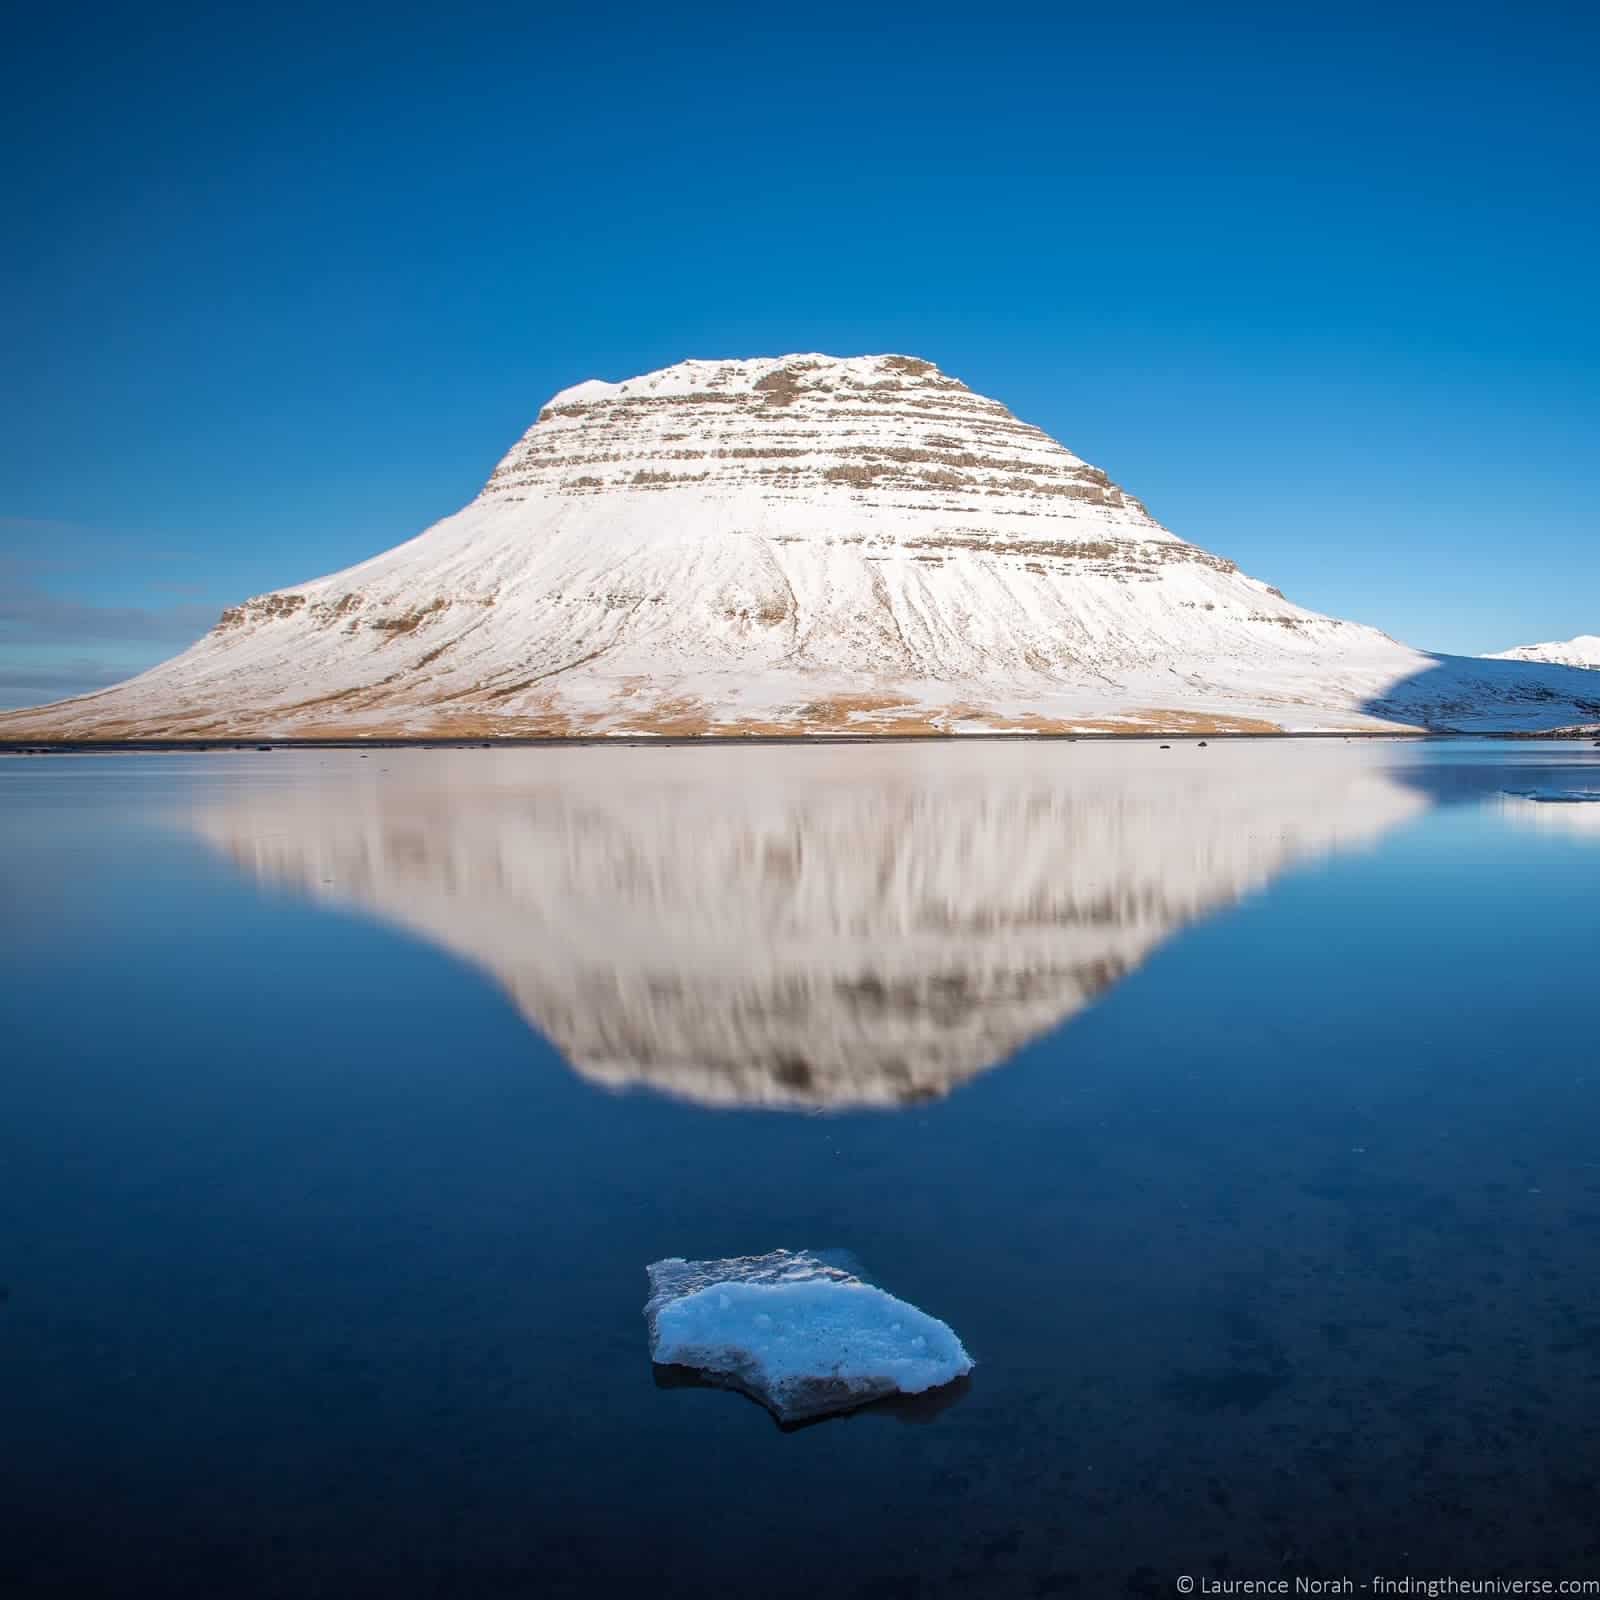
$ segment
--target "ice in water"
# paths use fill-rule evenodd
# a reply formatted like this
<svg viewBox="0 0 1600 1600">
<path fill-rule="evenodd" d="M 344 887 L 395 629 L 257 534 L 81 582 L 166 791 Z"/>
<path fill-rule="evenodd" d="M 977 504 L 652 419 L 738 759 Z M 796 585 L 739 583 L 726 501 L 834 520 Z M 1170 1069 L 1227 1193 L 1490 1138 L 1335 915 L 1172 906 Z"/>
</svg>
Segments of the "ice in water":
<svg viewBox="0 0 1600 1600">
<path fill-rule="evenodd" d="M 764 1255 L 705 1261 L 668 1258 L 647 1267 L 651 1294 L 645 1307 L 653 1361 L 692 1368 L 713 1383 L 742 1391 L 767 1406 L 782 1423 L 851 1409 L 894 1393 L 921 1394 L 970 1373 L 974 1364 L 950 1326 L 816 1254 L 779 1250 Z"/>
</svg>

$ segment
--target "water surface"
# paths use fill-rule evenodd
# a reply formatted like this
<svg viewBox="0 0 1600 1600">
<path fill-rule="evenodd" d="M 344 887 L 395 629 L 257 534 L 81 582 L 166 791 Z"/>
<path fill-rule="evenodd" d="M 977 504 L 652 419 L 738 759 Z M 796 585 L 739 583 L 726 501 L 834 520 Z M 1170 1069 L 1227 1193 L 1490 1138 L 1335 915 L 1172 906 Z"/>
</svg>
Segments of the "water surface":
<svg viewBox="0 0 1600 1600">
<path fill-rule="evenodd" d="M 1152 744 L 228 753 L 0 760 L 5 1228 L 0 1244 L 0 1383 L 7 1398 L 0 1588 L 17 1594 L 524 1595 L 532 1593 L 1169 1594 L 1176 1575 L 1593 1574 L 1600 1506 L 1600 1083 L 1593 1020 L 1600 807 L 1524 797 L 1600 788 L 1600 751 L 1550 743 Z M 944 1406 L 881 1408 L 786 1434 L 740 1396 L 656 1383 L 640 1317 L 647 1261 L 782 1247 L 845 1248 L 888 1288 L 952 1323 L 980 1365 Z"/>
</svg>

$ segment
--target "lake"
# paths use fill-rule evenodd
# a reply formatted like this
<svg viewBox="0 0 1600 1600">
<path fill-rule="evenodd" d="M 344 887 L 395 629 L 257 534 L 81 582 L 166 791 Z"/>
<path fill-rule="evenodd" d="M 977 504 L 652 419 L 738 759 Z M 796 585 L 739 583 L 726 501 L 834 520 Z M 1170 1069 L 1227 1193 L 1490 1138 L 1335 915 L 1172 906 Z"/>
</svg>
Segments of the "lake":
<svg viewBox="0 0 1600 1600">
<path fill-rule="evenodd" d="M 1173 1594 L 1176 1578 L 1600 1576 L 1600 1049 L 1596 1046 L 1600 807 L 1556 797 L 1600 789 L 1600 751 L 1584 743 L 1173 740 L 1169 742 L 68 754 L 0 759 L 5 1228 L 0 1230 L 1 1592 L 10 1595 L 308 1596 Z M 648 1262 L 786 1248 L 847 1250 L 885 1287 L 954 1326 L 978 1365 L 959 1389 L 783 1431 L 751 1401 L 652 1370 L 642 1314 Z"/>
</svg>

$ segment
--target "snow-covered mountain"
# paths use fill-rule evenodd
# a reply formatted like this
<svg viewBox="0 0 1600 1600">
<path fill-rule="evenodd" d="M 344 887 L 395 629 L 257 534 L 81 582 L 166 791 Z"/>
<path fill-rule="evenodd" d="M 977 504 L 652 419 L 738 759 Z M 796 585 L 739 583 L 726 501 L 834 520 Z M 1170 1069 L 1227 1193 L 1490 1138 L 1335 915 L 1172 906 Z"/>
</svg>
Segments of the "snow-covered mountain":
<svg viewBox="0 0 1600 1600">
<path fill-rule="evenodd" d="M 528 735 L 1233 729 L 1251 731 L 1401 727 L 1542 728 L 1600 719 L 1600 692 L 1591 676 L 1556 666 L 1427 655 L 1370 628 L 1316 614 L 1168 531 L 1098 469 L 924 360 L 895 355 L 844 359 L 804 355 L 746 361 L 691 361 L 624 383 L 587 382 L 556 395 L 469 506 L 406 543 L 348 570 L 243 602 L 189 651 L 119 687 L 0 719 L 0 736 Z"/>
<path fill-rule="evenodd" d="M 1177 745 L 884 744 L 871 747 L 681 748 L 475 752 L 291 753 L 203 787 L 182 823 L 257 880 L 402 926 L 487 972 L 580 1075 L 608 1088 L 646 1087 L 708 1104 L 896 1106 L 944 1094 L 1067 1020 L 1135 969 L 1180 928 L 1261 888 L 1293 864 L 1370 843 L 1433 803 L 1382 745 L 1181 742 Z"/>
<path fill-rule="evenodd" d="M 1484 659 L 1552 663 L 1581 668 L 1600 669 L 1600 635 L 1581 635 L 1567 641 L 1557 641 L 1519 646 L 1507 651 L 1490 654 Z"/>
</svg>

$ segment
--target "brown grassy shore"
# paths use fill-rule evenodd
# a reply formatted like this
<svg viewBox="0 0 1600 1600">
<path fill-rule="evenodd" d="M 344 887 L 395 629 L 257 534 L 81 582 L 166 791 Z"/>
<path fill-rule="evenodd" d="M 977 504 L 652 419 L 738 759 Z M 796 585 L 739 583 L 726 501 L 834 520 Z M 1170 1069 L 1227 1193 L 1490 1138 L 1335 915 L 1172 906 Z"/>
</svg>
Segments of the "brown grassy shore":
<svg viewBox="0 0 1600 1600">
<path fill-rule="evenodd" d="M 1150 743 L 1212 741 L 1220 742 L 1413 741 L 1477 737 L 1515 739 L 1535 736 L 1514 733 L 1477 735 L 1405 730 L 1338 731 L 1289 733 L 1198 729 L 1182 733 L 1083 731 L 1065 732 L 1005 731 L 964 734 L 907 732 L 867 734 L 726 733 L 684 736 L 614 734 L 577 736 L 511 735 L 493 738 L 308 735 L 204 738 L 83 739 L 0 741 L 0 755 L 64 753 L 202 753 L 227 751 L 376 749 L 637 748 L 676 748 L 698 746 L 814 746 L 994 742 L 1070 743 L 1075 742 Z"/>
</svg>

